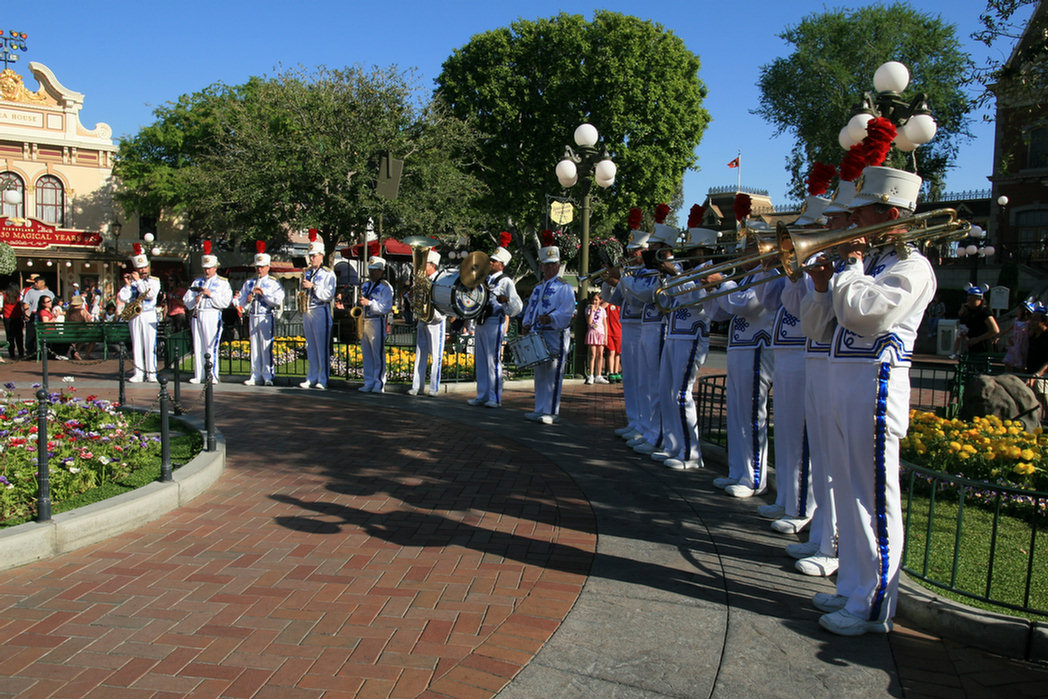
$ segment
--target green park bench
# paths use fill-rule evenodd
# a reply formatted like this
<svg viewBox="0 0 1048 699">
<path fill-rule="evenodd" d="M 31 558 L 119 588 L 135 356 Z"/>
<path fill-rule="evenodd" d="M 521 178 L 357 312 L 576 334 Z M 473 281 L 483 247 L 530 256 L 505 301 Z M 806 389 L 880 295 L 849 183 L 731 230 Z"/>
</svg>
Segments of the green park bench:
<svg viewBox="0 0 1048 699">
<path fill-rule="evenodd" d="M 130 341 L 129 325 L 125 322 L 72 322 L 50 323 L 36 323 L 36 335 L 38 344 L 37 355 L 38 360 L 42 357 L 47 345 L 92 343 L 101 344 L 104 359 L 108 359 L 109 345 Z"/>
</svg>

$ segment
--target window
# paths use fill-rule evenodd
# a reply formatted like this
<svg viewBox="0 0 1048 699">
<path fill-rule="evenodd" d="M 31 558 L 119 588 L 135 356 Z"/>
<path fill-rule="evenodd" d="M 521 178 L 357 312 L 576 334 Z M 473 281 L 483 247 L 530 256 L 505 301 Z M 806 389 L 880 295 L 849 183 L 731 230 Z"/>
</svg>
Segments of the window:
<svg viewBox="0 0 1048 699">
<path fill-rule="evenodd" d="M 45 223 L 52 225 L 60 226 L 64 224 L 64 190 L 61 182 L 57 177 L 46 175 L 38 179 L 36 185 L 36 218 Z"/>
<path fill-rule="evenodd" d="M 1025 245 L 1037 245 L 1048 246 L 1048 210 L 1038 209 L 1015 213 L 1015 228 L 1017 229 L 1019 242 Z"/>
<path fill-rule="evenodd" d="M 0 201 L 0 215 L 6 217 L 23 218 L 25 188 L 23 180 L 17 174 L 8 171 L 0 174 L 0 191 L 10 189 L 17 191 L 19 195 L 19 202 L 16 204 L 9 204 L 4 201 Z"/>
<path fill-rule="evenodd" d="M 1026 168 L 1037 169 L 1048 168 L 1048 127 L 1044 126 L 1039 126 L 1032 129 L 1028 132 L 1028 137 L 1029 141 Z"/>
</svg>

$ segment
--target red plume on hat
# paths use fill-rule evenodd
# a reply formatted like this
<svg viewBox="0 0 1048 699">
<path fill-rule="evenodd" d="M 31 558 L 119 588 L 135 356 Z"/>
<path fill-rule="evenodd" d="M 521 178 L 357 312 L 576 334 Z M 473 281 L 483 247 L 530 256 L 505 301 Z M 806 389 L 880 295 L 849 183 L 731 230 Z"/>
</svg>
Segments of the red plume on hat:
<svg viewBox="0 0 1048 699">
<path fill-rule="evenodd" d="M 317 240 L 318 232 L 317 228 L 309 228 L 308 232 L 309 234 L 309 241 L 312 243 Z"/>
<path fill-rule="evenodd" d="M 661 203 L 657 205 L 656 204 L 654 216 L 655 223 L 663 224 L 670 211 L 670 207 L 666 203 Z"/>
<path fill-rule="evenodd" d="M 864 145 L 861 142 L 852 146 L 843 158 L 839 166 L 840 180 L 844 181 L 853 182 L 861 175 L 863 169 L 866 165 L 866 158 Z"/>
<path fill-rule="evenodd" d="M 261 254 L 265 253 L 266 245 L 265 241 L 261 240 L 256 240 L 256 254 Z"/>
<path fill-rule="evenodd" d="M 733 206 L 735 216 L 737 221 L 740 222 L 744 220 L 750 214 L 752 207 L 752 200 L 749 194 L 743 193 L 736 193 Z"/>
<path fill-rule="evenodd" d="M 211 255 L 212 247 L 212 242 L 209 240 L 204 240 L 203 243 L 203 249 L 204 255 Z"/>
<path fill-rule="evenodd" d="M 639 230 L 642 224 L 643 216 L 642 210 L 638 207 L 634 207 L 629 210 L 628 223 L 630 230 Z"/>
<path fill-rule="evenodd" d="M 836 173 L 834 166 L 825 163 L 815 162 L 807 179 L 807 187 L 809 195 L 818 196 L 824 194 L 828 189 L 830 182 Z"/>
<path fill-rule="evenodd" d="M 695 204 L 690 209 L 688 220 L 688 228 L 696 228 L 701 227 L 702 220 L 706 209 L 706 207 L 701 205 Z"/>
<path fill-rule="evenodd" d="M 896 136 L 897 130 L 895 126 L 890 120 L 883 117 L 878 117 L 867 122 L 867 134 L 862 143 L 866 154 L 867 166 L 879 166 L 883 164 L 890 150 L 892 142 Z"/>
<path fill-rule="evenodd" d="M 134 255 L 138 256 L 143 254 L 143 249 L 141 243 L 133 243 L 133 249 Z"/>
<path fill-rule="evenodd" d="M 500 232 L 499 241 L 499 246 L 504 248 L 508 248 L 512 241 L 512 234 L 506 231 Z"/>
<path fill-rule="evenodd" d="M 554 234 L 552 230 L 546 229 L 541 232 L 540 239 L 543 247 L 549 247 L 555 244 Z"/>
</svg>

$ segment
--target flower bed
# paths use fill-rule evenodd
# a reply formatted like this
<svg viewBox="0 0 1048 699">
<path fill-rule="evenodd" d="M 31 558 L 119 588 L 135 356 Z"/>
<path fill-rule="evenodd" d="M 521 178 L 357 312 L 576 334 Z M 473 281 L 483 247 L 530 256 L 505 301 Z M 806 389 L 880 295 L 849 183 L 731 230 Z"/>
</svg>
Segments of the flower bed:
<svg viewBox="0 0 1048 699">
<path fill-rule="evenodd" d="M 72 385 L 72 377 L 66 377 L 67 389 L 49 394 L 51 403 L 47 416 L 47 447 L 49 459 L 51 501 L 56 505 L 90 489 L 120 481 L 136 471 L 160 458 L 160 439 L 141 434 L 115 404 L 90 395 L 80 398 Z M 13 397 L 14 384 L 8 383 L 0 399 L 0 522 L 29 516 L 35 514 L 37 496 L 38 404 L 36 400 L 20 400 Z"/>
<path fill-rule="evenodd" d="M 1039 427 L 1031 433 L 1026 431 L 1020 422 L 990 416 L 974 419 L 970 422 L 958 419 L 945 419 L 931 413 L 914 410 L 910 413 L 909 433 L 901 442 L 901 456 L 910 462 L 940 471 L 990 483 L 1036 491 L 1048 491 L 1048 465 L 1045 455 L 1048 438 Z"/>
</svg>

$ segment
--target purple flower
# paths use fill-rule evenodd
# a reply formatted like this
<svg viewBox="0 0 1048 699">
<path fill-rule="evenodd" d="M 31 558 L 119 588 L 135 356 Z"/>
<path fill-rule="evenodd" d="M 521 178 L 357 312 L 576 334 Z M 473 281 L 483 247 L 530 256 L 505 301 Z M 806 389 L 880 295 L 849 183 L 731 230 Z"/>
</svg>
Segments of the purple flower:
<svg viewBox="0 0 1048 699">
<path fill-rule="evenodd" d="M 5 388 L 11 390 L 15 389 L 16 385 L 12 382 L 9 382 L 5 384 L 4 385 Z"/>
</svg>

